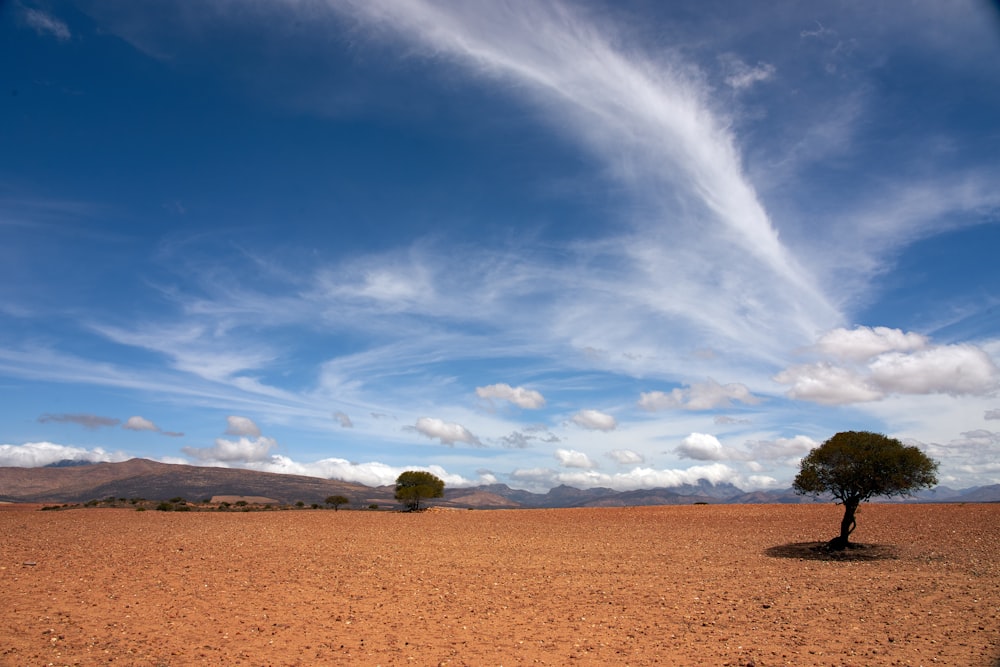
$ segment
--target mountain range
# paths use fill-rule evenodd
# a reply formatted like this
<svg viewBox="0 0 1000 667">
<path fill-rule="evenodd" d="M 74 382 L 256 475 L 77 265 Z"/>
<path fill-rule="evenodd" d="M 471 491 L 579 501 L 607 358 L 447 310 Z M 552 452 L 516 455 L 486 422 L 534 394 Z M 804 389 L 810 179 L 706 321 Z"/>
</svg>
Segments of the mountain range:
<svg viewBox="0 0 1000 667">
<path fill-rule="evenodd" d="M 195 501 L 224 497 L 253 497 L 266 499 L 277 504 L 322 503 L 329 496 L 342 495 L 348 498 L 352 507 L 395 507 L 394 486 L 369 487 L 361 484 L 306 476 L 262 472 L 243 469 L 169 464 L 142 459 L 132 459 L 124 462 L 84 464 L 64 462 L 41 468 L 0 467 L 0 502 L 57 503 L 80 503 L 112 497 L 158 500 L 180 497 Z M 621 491 L 605 488 L 580 489 L 563 485 L 540 494 L 499 484 L 460 488 L 446 488 L 444 497 L 428 503 L 436 506 L 485 509 L 643 506 L 706 503 L 748 504 L 813 502 L 811 498 L 797 495 L 791 489 L 744 491 L 730 484 L 713 484 L 706 480 L 674 487 Z M 942 486 L 894 502 L 1000 502 L 1000 484 L 957 490 Z"/>
</svg>

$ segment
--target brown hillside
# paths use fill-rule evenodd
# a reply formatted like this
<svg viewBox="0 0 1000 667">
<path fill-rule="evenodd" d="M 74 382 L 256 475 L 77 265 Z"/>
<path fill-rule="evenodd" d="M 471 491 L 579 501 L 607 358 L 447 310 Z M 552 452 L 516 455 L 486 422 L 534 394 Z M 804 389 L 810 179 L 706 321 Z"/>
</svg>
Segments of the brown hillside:
<svg viewBox="0 0 1000 667">
<path fill-rule="evenodd" d="M 345 495 L 354 503 L 368 503 L 391 502 L 391 496 L 387 497 L 364 485 L 305 476 L 270 473 L 247 470 L 159 463 L 143 459 L 132 459 L 124 462 L 88 465 L 60 468 L 0 468 L 0 500 L 43 503 L 75 503 L 110 497 L 165 499 L 178 496 L 193 500 L 222 495 L 265 496 L 283 503 L 306 502 L 321 502 L 330 495 Z"/>
</svg>

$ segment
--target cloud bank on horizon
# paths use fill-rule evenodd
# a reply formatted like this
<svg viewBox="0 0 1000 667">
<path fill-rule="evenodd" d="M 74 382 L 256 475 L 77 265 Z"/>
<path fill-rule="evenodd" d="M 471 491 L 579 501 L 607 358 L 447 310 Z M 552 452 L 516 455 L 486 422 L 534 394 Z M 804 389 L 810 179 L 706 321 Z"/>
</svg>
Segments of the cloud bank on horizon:
<svg viewBox="0 0 1000 667">
<path fill-rule="evenodd" d="M 560 484 L 631 489 L 711 480 L 749 488 L 787 487 L 803 454 L 839 430 L 875 430 L 919 445 L 941 462 L 942 483 L 957 487 L 1000 482 L 1000 392 L 999 193 L 1000 20 L 985 3 L 908 2 L 907 12 L 847 3 L 751 3 L 719 12 L 714 1 L 682 3 L 358 1 L 211 3 L 211 10 L 83 0 L 44 4 L 23 0 L 0 11 L 0 58 L 25 63 L 0 114 L 9 131 L 0 141 L 0 383 L 0 465 L 37 466 L 64 460 L 121 460 L 131 456 L 332 477 L 374 485 L 391 483 L 405 469 L 429 469 L 453 486 L 500 482 L 539 491 Z"/>
</svg>

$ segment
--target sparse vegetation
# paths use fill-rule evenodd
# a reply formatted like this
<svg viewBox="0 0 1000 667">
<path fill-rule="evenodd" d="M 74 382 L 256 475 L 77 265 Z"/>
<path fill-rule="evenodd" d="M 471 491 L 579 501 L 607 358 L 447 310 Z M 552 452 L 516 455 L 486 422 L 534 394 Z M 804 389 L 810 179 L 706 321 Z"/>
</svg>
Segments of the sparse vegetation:
<svg viewBox="0 0 1000 667">
<path fill-rule="evenodd" d="M 829 550 L 843 550 L 850 546 L 849 537 L 857 525 L 855 517 L 859 504 L 877 496 L 909 496 L 916 490 L 933 487 L 937 482 L 936 472 L 939 465 L 916 447 L 903 445 L 900 441 L 878 433 L 849 431 L 838 433 L 810 452 L 801 462 L 801 468 L 792 485 L 797 494 L 819 496 L 827 492 L 845 507 L 839 535 L 826 543 Z"/>
<path fill-rule="evenodd" d="M 173 511 L 175 507 L 173 503 L 169 502 L 161 502 L 156 506 L 156 510 L 161 511 Z"/>
<path fill-rule="evenodd" d="M 443 497 L 444 481 L 429 472 L 421 471 L 407 471 L 400 474 L 396 481 L 395 492 L 395 498 L 403 504 L 405 511 L 409 512 L 420 511 L 420 500 Z"/>
</svg>

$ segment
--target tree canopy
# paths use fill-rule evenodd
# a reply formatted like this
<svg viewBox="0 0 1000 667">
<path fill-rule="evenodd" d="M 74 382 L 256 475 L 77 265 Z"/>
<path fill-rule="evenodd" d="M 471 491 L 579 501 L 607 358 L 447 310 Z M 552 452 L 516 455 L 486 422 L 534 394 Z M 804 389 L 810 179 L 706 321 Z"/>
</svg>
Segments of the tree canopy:
<svg viewBox="0 0 1000 667">
<path fill-rule="evenodd" d="M 342 495 L 332 495 L 325 498 L 325 503 L 334 507 L 335 511 L 339 511 L 339 506 L 348 504 L 350 501 L 346 496 Z"/>
<path fill-rule="evenodd" d="M 917 490 L 934 486 L 937 482 L 936 472 L 939 465 L 915 446 L 907 446 L 897 440 L 878 433 L 849 431 L 837 433 L 802 459 L 801 468 L 791 486 L 799 494 L 819 496 L 827 492 L 846 507 L 840 535 L 829 542 L 831 548 L 843 549 L 849 545 L 848 538 L 855 526 L 855 513 L 859 504 L 878 496 L 907 496 Z"/>
<path fill-rule="evenodd" d="M 400 474 L 396 481 L 395 492 L 395 499 L 403 503 L 405 511 L 419 511 L 421 500 L 426 499 L 443 497 L 445 483 L 442 480 L 431 473 L 423 471 L 407 471 Z"/>
</svg>

